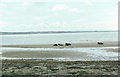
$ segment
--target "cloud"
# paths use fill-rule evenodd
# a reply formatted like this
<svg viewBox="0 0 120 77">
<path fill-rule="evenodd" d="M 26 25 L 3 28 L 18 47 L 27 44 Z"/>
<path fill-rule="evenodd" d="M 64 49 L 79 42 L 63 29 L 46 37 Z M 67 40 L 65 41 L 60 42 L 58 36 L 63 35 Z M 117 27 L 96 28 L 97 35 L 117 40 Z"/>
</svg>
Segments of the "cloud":
<svg viewBox="0 0 120 77">
<path fill-rule="evenodd" d="M 101 30 L 103 29 L 108 30 L 106 29 L 111 30 L 118 30 L 118 20 L 116 19 L 112 19 L 110 20 L 111 19 L 104 21 L 97 21 L 93 23 L 87 25 L 90 26 L 96 29 Z"/>
<path fill-rule="evenodd" d="M 52 11 L 66 11 L 73 12 L 77 12 L 78 10 L 78 8 L 73 8 L 66 5 L 62 5 L 56 4 L 52 9 Z"/>
<path fill-rule="evenodd" d="M 92 0 L 86 0 L 83 2 L 89 6 L 92 6 L 93 4 Z"/>
<path fill-rule="evenodd" d="M 0 3 L 0 7 L 7 7 L 7 5 L 3 3 Z"/>
<path fill-rule="evenodd" d="M 82 19 L 77 19 L 73 22 L 83 22 L 85 20 L 81 18 Z"/>
<path fill-rule="evenodd" d="M 60 5 L 56 4 L 52 9 L 54 11 L 56 11 L 67 10 L 69 9 L 69 7 L 65 5 Z"/>
<path fill-rule="evenodd" d="M 44 20 L 46 17 L 47 16 L 36 16 L 38 17 L 33 17 L 33 20 L 38 21 Z"/>
<path fill-rule="evenodd" d="M 78 12 L 78 8 L 70 8 L 69 11 L 72 12 Z"/>
<path fill-rule="evenodd" d="M 24 1 L 23 4 L 23 6 L 30 6 L 31 4 L 32 3 L 28 1 Z"/>
<path fill-rule="evenodd" d="M 36 2 L 85 2 L 87 0 L 0 0 L 3 2 L 21 2 L 25 1 Z M 118 2 L 119 1 L 120 1 L 120 0 L 88 0 L 88 1 L 97 2 L 111 2 L 114 1 L 112 2 L 116 1 Z"/>
<path fill-rule="evenodd" d="M 4 27 L 7 23 L 5 21 L 1 21 L 0 19 L 0 27 Z"/>
<path fill-rule="evenodd" d="M 114 17 L 118 16 L 118 12 L 110 12 L 106 13 L 106 15 L 112 16 L 116 16 Z"/>
<path fill-rule="evenodd" d="M 7 27 L 8 23 L 4 21 L 0 20 L 0 31 L 4 31 L 4 29 L 8 27 L 8 25 Z"/>
</svg>

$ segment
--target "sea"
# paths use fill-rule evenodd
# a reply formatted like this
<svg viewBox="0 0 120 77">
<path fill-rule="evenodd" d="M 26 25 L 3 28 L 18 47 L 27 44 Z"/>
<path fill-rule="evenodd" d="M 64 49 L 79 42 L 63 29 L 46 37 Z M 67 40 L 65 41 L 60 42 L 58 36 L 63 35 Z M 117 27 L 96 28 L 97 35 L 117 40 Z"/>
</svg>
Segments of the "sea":
<svg viewBox="0 0 120 77">
<path fill-rule="evenodd" d="M 22 45 L 37 44 L 51 44 L 60 42 L 61 43 L 67 42 L 76 43 L 92 42 L 101 41 L 118 41 L 118 32 L 82 32 L 80 33 L 53 33 L 49 34 L 51 33 L 47 34 L 48 33 L 44 34 L 21 34 L 5 35 L 0 35 L 1 40 L 0 45 Z"/>
</svg>

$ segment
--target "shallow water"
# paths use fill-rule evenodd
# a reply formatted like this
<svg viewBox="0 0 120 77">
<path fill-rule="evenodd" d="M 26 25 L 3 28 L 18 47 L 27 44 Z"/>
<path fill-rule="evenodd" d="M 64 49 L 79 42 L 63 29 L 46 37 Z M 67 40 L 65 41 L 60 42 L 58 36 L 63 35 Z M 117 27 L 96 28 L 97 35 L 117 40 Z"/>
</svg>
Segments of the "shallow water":
<svg viewBox="0 0 120 77">
<path fill-rule="evenodd" d="M 90 47 L 86 48 L 15 48 L 3 47 L 2 50 L 3 50 L 2 53 L 7 52 L 21 52 L 22 54 L 22 51 L 28 52 L 28 56 L 30 51 L 31 52 L 32 50 L 32 52 L 37 51 L 44 51 L 42 52 L 47 51 L 52 52 L 53 51 L 60 52 L 65 51 L 69 53 L 71 51 L 76 53 L 80 52 L 79 53 L 83 52 L 81 53 L 87 53 L 88 58 L 89 57 L 93 57 L 95 59 L 87 59 L 88 60 L 118 60 L 118 52 L 109 52 L 105 49 L 113 48 L 111 49 L 115 49 L 119 47 L 96 47 L 90 48 L 92 47 L 88 48 Z M 71 58 L 73 57 L 69 58 L 67 58 L 61 57 L 63 58 L 59 57 L 61 58 L 39 58 L 42 59 L 49 59 L 64 60 L 73 60 L 71 61 L 75 60 L 79 60 L 82 61 L 87 60 L 85 59 L 81 58 L 83 59 L 77 58 Z M 8 58 L 4 57 L 1 59 L 19 59 L 17 58 Z M 32 59 L 30 58 L 23 58 L 25 59 Z M 36 59 L 40 59 L 38 58 L 33 58 Z M 22 59 L 22 58 L 18 58 L 21 59 Z M 112 57 L 114 58 L 111 58 Z"/>
</svg>

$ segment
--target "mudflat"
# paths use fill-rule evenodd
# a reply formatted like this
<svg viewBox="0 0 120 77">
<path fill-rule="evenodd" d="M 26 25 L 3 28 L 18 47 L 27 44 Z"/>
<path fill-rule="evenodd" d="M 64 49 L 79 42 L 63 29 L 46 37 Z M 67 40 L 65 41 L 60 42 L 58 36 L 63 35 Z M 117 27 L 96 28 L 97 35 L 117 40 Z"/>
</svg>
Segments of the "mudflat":
<svg viewBox="0 0 120 77">
<path fill-rule="evenodd" d="M 116 41 L 107 41 L 109 42 L 104 42 L 104 44 L 102 45 L 98 45 L 97 42 L 93 42 L 87 43 L 89 42 L 85 43 L 71 43 L 71 46 L 64 46 L 66 45 L 60 46 L 52 46 L 55 44 L 42 44 L 36 45 L 38 44 L 33 45 L 35 44 L 29 45 L 0 45 L 0 47 L 10 47 L 23 48 L 79 48 L 83 47 L 81 48 L 86 47 L 109 47 L 118 46 L 118 42 Z"/>
</svg>

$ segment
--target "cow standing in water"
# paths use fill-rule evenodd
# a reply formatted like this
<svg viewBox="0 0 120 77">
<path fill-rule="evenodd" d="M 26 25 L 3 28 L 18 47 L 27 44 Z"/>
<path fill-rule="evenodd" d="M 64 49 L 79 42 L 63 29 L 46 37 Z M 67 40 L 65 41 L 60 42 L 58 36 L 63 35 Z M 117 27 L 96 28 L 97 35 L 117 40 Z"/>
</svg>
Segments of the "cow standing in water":
<svg viewBox="0 0 120 77">
<path fill-rule="evenodd" d="M 53 44 L 53 46 L 58 46 L 58 44 Z"/>
<path fill-rule="evenodd" d="M 71 43 L 65 43 L 65 46 L 71 46 Z"/>
<path fill-rule="evenodd" d="M 100 42 L 97 42 L 98 45 L 103 45 L 105 43 L 98 41 Z"/>
<path fill-rule="evenodd" d="M 59 43 L 57 44 L 53 44 L 53 46 L 64 46 L 64 44 Z M 71 46 L 73 44 L 69 43 L 65 43 L 65 46 Z"/>
<path fill-rule="evenodd" d="M 65 46 L 63 44 L 59 43 L 57 44 L 53 44 L 53 46 Z"/>
<path fill-rule="evenodd" d="M 58 43 L 58 46 L 63 46 L 63 44 Z"/>
</svg>

